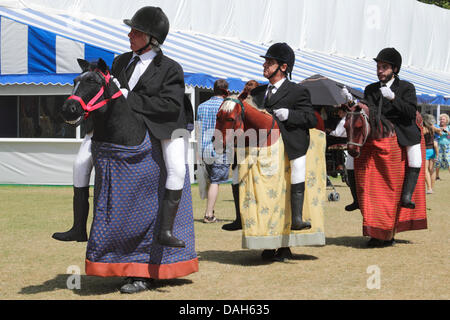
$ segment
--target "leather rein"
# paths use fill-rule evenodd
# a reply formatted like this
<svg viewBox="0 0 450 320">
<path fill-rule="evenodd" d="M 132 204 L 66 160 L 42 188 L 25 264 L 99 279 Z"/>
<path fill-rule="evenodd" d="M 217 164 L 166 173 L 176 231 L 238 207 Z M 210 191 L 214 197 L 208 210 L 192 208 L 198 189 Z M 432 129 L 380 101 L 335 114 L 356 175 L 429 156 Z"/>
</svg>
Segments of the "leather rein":
<svg viewBox="0 0 450 320">
<path fill-rule="evenodd" d="M 357 112 L 353 111 L 349 111 L 348 110 L 347 115 L 357 116 L 361 116 L 362 114 L 363 119 L 366 123 L 365 131 L 365 135 L 362 143 L 358 143 L 348 140 L 347 143 L 349 145 L 354 145 L 360 147 L 362 147 L 366 142 L 370 133 L 370 130 L 369 117 L 366 112 L 362 109 L 361 110 Z"/>
</svg>

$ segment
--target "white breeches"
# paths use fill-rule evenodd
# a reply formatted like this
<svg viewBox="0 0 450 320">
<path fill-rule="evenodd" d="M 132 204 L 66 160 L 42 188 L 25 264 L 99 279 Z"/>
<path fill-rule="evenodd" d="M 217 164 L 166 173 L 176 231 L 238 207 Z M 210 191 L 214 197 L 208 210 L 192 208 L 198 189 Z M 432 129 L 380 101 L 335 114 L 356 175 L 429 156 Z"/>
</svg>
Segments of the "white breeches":
<svg viewBox="0 0 450 320">
<path fill-rule="evenodd" d="M 175 139 L 169 139 L 161 140 L 162 150 L 167 172 L 167 178 L 165 188 L 171 190 L 178 190 L 183 189 L 186 172 L 186 168 L 188 147 L 188 139 L 183 137 Z"/>
<path fill-rule="evenodd" d="M 73 165 L 73 183 L 74 187 L 80 188 L 89 186 L 90 178 L 93 167 L 93 161 L 91 151 L 91 142 L 92 132 L 86 134 L 82 142 L 79 150 Z"/>
<path fill-rule="evenodd" d="M 407 146 L 406 149 L 408 161 L 408 166 L 411 167 L 416 168 L 420 168 L 422 164 L 421 144 L 417 144 L 412 146 Z"/>
<path fill-rule="evenodd" d="M 238 167 L 240 166 L 236 165 L 234 169 L 232 171 L 232 184 L 239 184 L 239 176 Z"/>
<path fill-rule="evenodd" d="M 300 183 L 305 182 L 306 168 L 306 155 L 303 156 L 290 161 L 291 171 L 291 184 L 296 184 Z"/>
</svg>

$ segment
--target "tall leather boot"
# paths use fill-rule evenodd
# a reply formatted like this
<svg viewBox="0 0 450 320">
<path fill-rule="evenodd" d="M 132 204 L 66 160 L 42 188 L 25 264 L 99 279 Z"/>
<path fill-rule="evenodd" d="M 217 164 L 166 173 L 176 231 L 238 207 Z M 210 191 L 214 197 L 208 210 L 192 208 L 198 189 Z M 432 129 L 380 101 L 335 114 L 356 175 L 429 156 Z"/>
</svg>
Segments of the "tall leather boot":
<svg viewBox="0 0 450 320">
<path fill-rule="evenodd" d="M 418 180 L 418 178 L 421 168 L 408 167 L 407 171 L 405 175 L 405 180 L 404 180 L 402 193 L 401 200 L 401 206 L 407 208 L 414 209 L 415 207 L 415 203 L 411 201 L 412 196 Z"/>
<path fill-rule="evenodd" d="M 157 240 L 160 245 L 171 247 L 185 247 L 185 243 L 178 239 L 173 236 L 173 226 L 175 218 L 177 213 L 183 190 L 173 190 L 165 189 L 165 193 L 160 212 L 160 228 Z"/>
<path fill-rule="evenodd" d="M 232 184 L 232 190 L 235 207 L 235 209 L 236 219 L 232 222 L 228 224 L 223 225 L 222 228 L 223 230 L 230 231 L 241 230 L 242 228 L 239 200 L 239 184 Z"/>
<path fill-rule="evenodd" d="M 87 242 L 87 237 L 86 226 L 89 210 L 89 186 L 85 187 L 80 188 L 74 187 L 73 206 L 73 215 L 74 219 L 72 228 L 66 232 L 58 232 L 53 234 L 52 237 L 57 240 L 64 241 L 68 241 Z"/>
<path fill-rule="evenodd" d="M 292 217 L 291 230 L 300 230 L 310 228 L 311 224 L 308 222 L 304 222 L 302 218 L 303 207 L 304 199 L 305 183 L 304 182 L 300 183 L 291 185 L 291 205 Z"/>
<path fill-rule="evenodd" d="M 348 211 L 353 211 L 357 209 L 359 209 L 359 205 L 357 197 L 356 188 L 356 183 L 354 170 L 347 170 L 349 185 L 353 199 L 353 203 L 349 204 L 350 205 L 345 206 L 345 210 Z"/>
</svg>

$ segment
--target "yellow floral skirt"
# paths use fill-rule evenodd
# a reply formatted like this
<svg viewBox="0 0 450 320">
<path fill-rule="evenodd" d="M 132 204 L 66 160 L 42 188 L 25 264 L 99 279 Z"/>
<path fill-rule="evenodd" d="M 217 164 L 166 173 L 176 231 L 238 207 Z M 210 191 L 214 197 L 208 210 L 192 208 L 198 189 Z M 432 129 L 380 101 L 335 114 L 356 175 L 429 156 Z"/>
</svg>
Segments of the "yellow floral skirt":
<svg viewBox="0 0 450 320">
<path fill-rule="evenodd" d="M 305 195 L 303 209 L 303 220 L 311 222 L 311 228 L 306 230 L 291 230 L 290 177 L 290 164 L 288 158 L 285 154 L 282 138 L 269 147 L 261 148 L 245 148 L 244 161 L 240 161 L 239 168 L 239 195 L 243 232 L 242 247 L 249 249 L 273 249 L 284 247 L 325 245 L 324 220 L 324 207 L 326 195 L 325 133 L 316 129 L 310 129 L 310 145 L 306 155 L 306 170 Z"/>
</svg>

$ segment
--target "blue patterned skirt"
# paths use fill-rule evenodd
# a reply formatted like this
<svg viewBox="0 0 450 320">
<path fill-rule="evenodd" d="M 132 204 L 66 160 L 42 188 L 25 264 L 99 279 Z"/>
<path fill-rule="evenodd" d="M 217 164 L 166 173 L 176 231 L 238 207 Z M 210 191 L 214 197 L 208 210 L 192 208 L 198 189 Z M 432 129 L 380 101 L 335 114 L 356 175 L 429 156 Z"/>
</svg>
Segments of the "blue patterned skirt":
<svg viewBox="0 0 450 320">
<path fill-rule="evenodd" d="M 435 167 L 437 168 L 444 169 L 448 169 L 450 165 L 450 144 L 439 144 L 439 153 L 437 158 L 436 159 Z"/>
<path fill-rule="evenodd" d="M 107 143 L 92 141 L 92 152 L 95 168 L 94 209 L 94 218 L 87 247 L 86 260 L 86 275 L 105 276 L 144 277 L 156 279 L 169 279 L 185 276 L 198 270 L 198 261 L 195 249 L 192 201 L 188 167 L 181 200 L 173 228 L 174 236 L 185 242 L 186 248 L 176 248 L 161 246 L 154 239 L 158 233 L 159 227 L 158 211 L 164 195 L 166 175 L 160 142 L 148 134 L 141 146 L 129 147 Z"/>
</svg>

